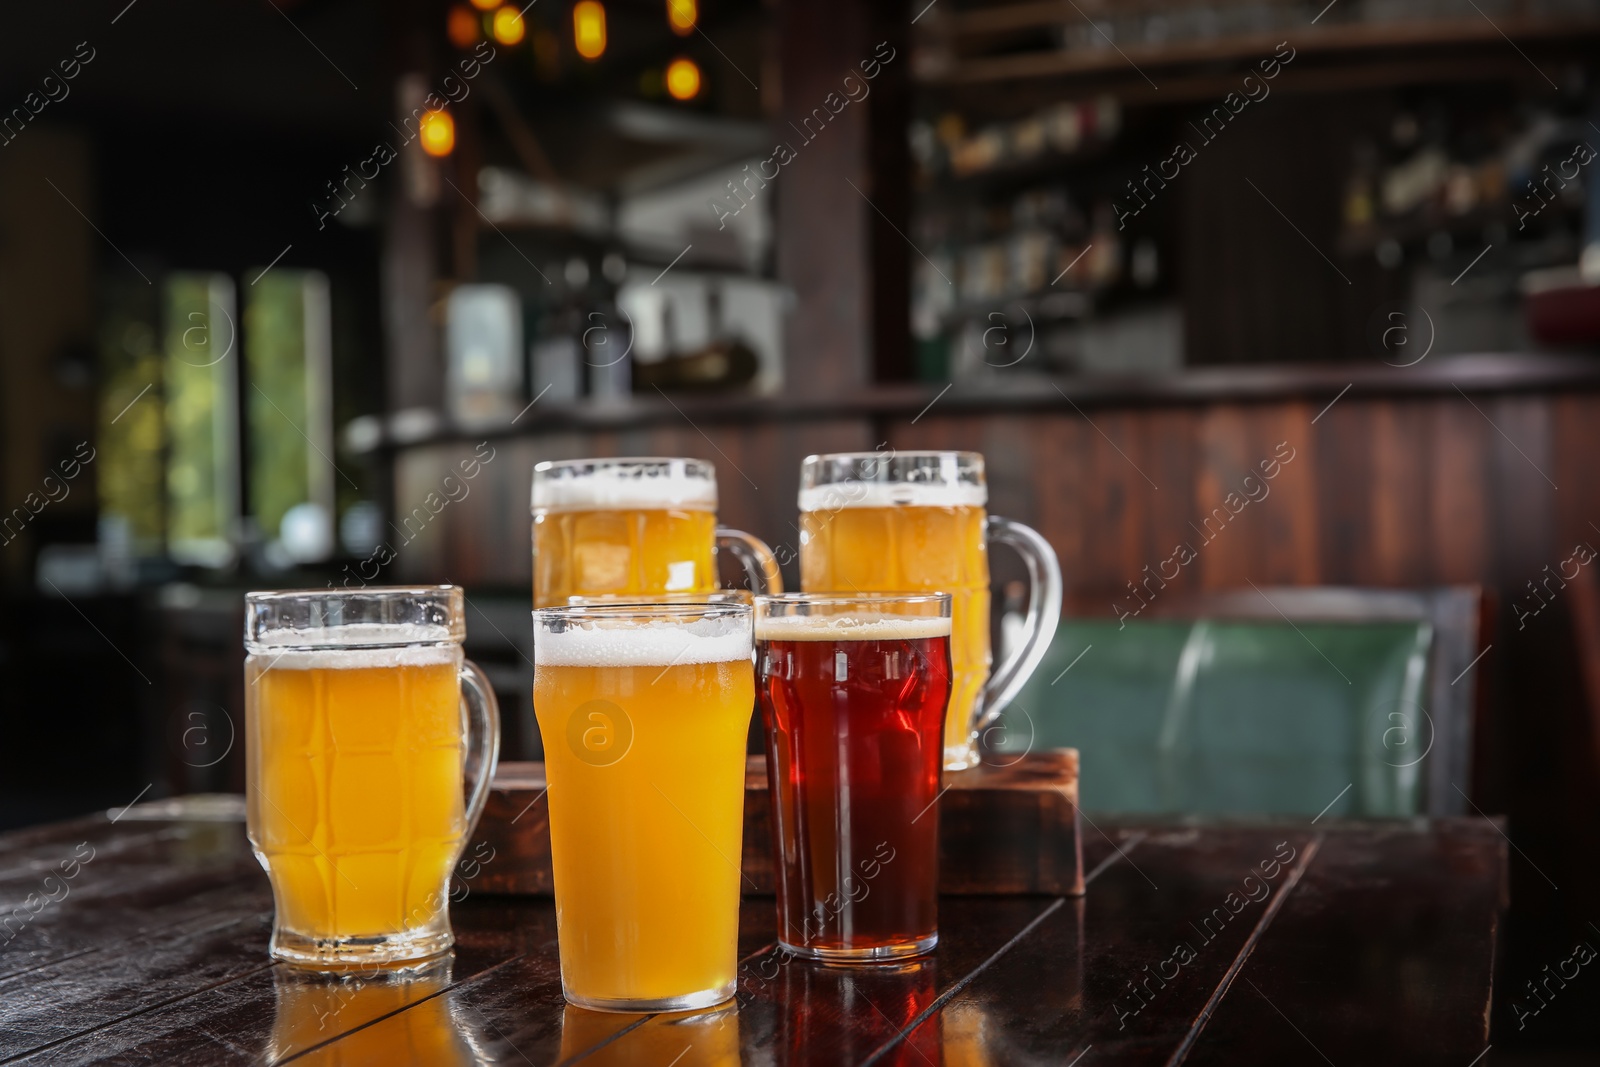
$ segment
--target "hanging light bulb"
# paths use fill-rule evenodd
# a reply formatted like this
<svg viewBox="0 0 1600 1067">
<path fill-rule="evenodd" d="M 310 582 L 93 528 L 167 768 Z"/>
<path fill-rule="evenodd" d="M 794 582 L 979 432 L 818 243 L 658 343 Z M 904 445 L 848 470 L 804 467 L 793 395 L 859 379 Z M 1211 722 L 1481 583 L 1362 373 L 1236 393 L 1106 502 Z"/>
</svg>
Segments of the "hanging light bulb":
<svg viewBox="0 0 1600 1067">
<path fill-rule="evenodd" d="M 461 49 L 469 48 L 480 40 L 479 16 L 470 8 L 459 4 L 450 9 L 447 21 L 447 35 L 454 46 Z"/>
<path fill-rule="evenodd" d="M 448 156 L 453 149 L 455 141 L 455 132 L 453 118 L 445 109 L 426 111 L 421 118 L 419 125 L 420 143 L 425 153 L 434 157 Z"/>
<path fill-rule="evenodd" d="M 580 56 L 589 60 L 596 60 L 604 53 L 607 43 L 606 13 L 602 4 L 596 0 L 580 0 L 573 9 L 574 40 L 576 49 Z"/>
<path fill-rule="evenodd" d="M 519 43 L 524 37 L 526 30 L 522 15 L 515 7 L 509 5 L 500 8 L 494 12 L 492 19 L 492 31 L 495 38 L 499 43 L 509 46 Z"/>
<path fill-rule="evenodd" d="M 698 18 L 698 0 L 666 0 L 669 25 L 674 33 L 680 36 L 686 36 L 695 30 Z"/>
<path fill-rule="evenodd" d="M 699 67 L 691 59 L 680 57 L 671 62 L 665 71 L 665 82 L 668 93 L 676 100 L 685 101 L 692 99 L 699 93 L 702 79 Z"/>
</svg>

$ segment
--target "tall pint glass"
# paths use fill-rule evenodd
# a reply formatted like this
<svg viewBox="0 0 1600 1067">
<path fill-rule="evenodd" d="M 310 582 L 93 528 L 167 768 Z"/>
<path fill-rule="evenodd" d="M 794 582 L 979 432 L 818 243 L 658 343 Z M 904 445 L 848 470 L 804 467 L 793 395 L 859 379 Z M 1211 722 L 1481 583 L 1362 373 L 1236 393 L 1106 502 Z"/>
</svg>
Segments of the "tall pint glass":
<svg viewBox="0 0 1600 1067">
<path fill-rule="evenodd" d="M 541 608 L 565 603 L 572 597 L 614 596 L 645 600 L 657 594 L 712 592 L 717 586 L 715 551 L 726 549 L 744 565 L 753 593 L 782 592 L 781 576 L 770 548 L 752 535 L 716 525 L 717 487 L 714 465 L 697 459 L 636 457 L 545 462 L 535 466 L 532 485 L 534 605 Z"/>
<path fill-rule="evenodd" d="M 276 905 L 270 952 L 280 960 L 317 968 L 404 963 L 439 955 L 454 944 L 447 909 L 448 880 L 487 797 L 499 745 L 498 709 L 488 678 L 463 656 L 463 594 L 456 586 L 337 591 L 254 592 L 246 596 L 246 747 L 248 835 L 257 858 L 268 872 Z"/>
<path fill-rule="evenodd" d="M 937 940 L 938 814 L 945 711 L 951 692 L 951 597 L 942 593 L 909 595 L 794 594 L 756 599 L 757 679 L 768 739 L 768 764 L 778 887 L 778 940 L 790 953 L 827 960 L 881 960 L 930 952 Z"/>
<path fill-rule="evenodd" d="M 754 699 L 750 605 L 743 603 L 636 603 L 545 608 L 534 611 L 534 706 L 545 750 L 553 874 L 563 992 L 579 1007 L 615 1011 L 672 1011 L 708 1007 L 730 998 L 735 990 L 746 740 Z"/>
<path fill-rule="evenodd" d="M 1030 527 L 986 513 L 987 493 L 983 456 L 969 452 L 890 452 L 812 455 L 802 462 L 800 494 L 802 588 L 808 592 L 858 592 L 944 591 L 952 594 L 954 683 L 944 730 L 944 768 L 960 770 L 978 762 L 977 739 L 1012 699 L 1045 656 L 1059 620 L 1062 592 L 1059 564 L 1049 543 Z M 1021 555 L 1032 580 L 1025 637 L 991 676 L 989 542 L 1007 544 Z"/>
</svg>

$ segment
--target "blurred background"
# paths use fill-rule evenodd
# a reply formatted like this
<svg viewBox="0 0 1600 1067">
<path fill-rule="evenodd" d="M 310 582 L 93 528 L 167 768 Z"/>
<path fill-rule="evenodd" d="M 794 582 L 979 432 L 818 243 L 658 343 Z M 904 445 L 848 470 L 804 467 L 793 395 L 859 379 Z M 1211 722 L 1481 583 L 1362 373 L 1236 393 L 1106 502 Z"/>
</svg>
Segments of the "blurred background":
<svg viewBox="0 0 1600 1067">
<path fill-rule="evenodd" d="M 1531 975 L 1600 919 L 1600 611 L 1588 565 L 1600 536 L 1600 3 L 1595 0 L 989 0 L 544 0 L 524 6 L 492 0 L 99 0 L 11 6 L 0 39 L 0 693 L 0 830 L 177 792 L 243 790 L 241 596 L 249 588 L 450 581 L 469 590 L 469 652 L 489 670 L 505 708 L 507 756 L 539 757 L 530 688 L 528 477 L 536 461 L 606 454 L 698 455 L 719 466 L 722 521 L 764 537 L 797 582 L 799 460 L 820 451 L 968 447 L 988 456 L 991 510 L 1036 525 L 1060 554 L 1073 619 L 1164 613 L 1242 588 L 1359 591 L 1339 618 L 1469 626 L 1463 657 L 1426 683 L 1456 703 L 1450 768 L 1386 812 L 1345 797 L 1333 815 L 1499 814 L 1515 842 L 1510 968 Z M 1567 997 L 1525 1041 L 1558 1049 L 1595 1034 L 1581 997 Z M 995 554 L 996 604 L 1020 611 L 1019 564 Z M 1268 496 L 1233 507 L 1243 479 L 1277 456 Z M 1160 677 L 1192 671 L 1177 638 Z"/>
</svg>

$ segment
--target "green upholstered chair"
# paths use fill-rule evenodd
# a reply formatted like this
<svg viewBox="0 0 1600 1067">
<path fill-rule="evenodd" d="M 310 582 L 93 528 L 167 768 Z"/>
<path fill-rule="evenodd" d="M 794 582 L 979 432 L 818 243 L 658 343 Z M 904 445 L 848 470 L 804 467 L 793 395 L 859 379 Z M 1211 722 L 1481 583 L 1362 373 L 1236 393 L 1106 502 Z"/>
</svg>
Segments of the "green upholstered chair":
<svg viewBox="0 0 1600 1067">
<path fill-rule="evenodd" d="M 1410 592 L 1318 589 L 1269 589 L 1181 598 L 1130 619 L 1065 618 L 1046 661 L 985 740 L 992 763 L 1029 748 L 1071 746 L 1081 750 L 1081 796 L 1084 809 L 1117 813 L 1399 817 L 1460 811 L 1467 782 L 1474 695 L 1472 680 L 1458 676 L 1477 653 L 1481 595 L 1474 589 Z"/>
</svg>

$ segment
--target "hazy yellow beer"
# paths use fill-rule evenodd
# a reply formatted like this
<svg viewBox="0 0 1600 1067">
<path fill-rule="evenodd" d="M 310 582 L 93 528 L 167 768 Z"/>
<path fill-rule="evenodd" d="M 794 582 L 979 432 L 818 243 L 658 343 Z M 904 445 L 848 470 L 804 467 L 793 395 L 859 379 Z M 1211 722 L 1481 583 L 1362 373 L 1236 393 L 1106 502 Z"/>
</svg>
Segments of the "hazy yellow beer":
<svg viewBox="0 0 1600 1067">
<path fill-rule="evenodd" d="M 445 951 L 452 943 L 447 908 L 448 879 L 485 794 L 498 730 L 490 693 L 464 661 L 460 645 L 459 589 L 333 594 L 250 594 L 246 670 L 247 813 L 250 839 L 273 887 L 276 910 L 272 954 L 297 963 L 330 964 L 419 959 Z M 419 600 L 440 611 L 437 623 L 408 621 L 329 624 L 326 608 L 339 603 L 341 615 L 401 618 L 383 605 L 415 606 Z M 465 799 L 468 737 L 461 705 L 464 681 L 479 725 L 474 805 Z M 296 608 L 323 613 L 304 627 L 272 625 L 296 617 Z M 458 613 L 446 617 L 453 600 Z"/>
<path fill-rule="evenodd" d="M 712 591 L 719 584 L 714 555 L 719 545 L 734 551 L 747 566 L 755 593 L 776 581 L 777 569 L 769 548 L 750 535 L 716 526 L 717 489 L 714 466 L 700 460 L 677 458 L 622 458 L 539 463 L 535 468 L 532 490 L 534 601 L 536 607 L 561 605 L 573 596 L 641 596 Z"/>
<path fill-rule="evenodd" d="M 952 595 L 952 691 L 945 722 L 945 768 L 958 770 L 977 762 L 977 735 L 1012 697 L 1045 654 L 1059 618 L 1061 594 L 1059 567 L 1048 543 L 1032 529 L 988 514 L 983 457 L 975 453 L 945 452 L 836 453 L 809 457 L 803 462 L 799 500 L 801 515 L 801 582 L 803 591 L 840 593 L 945 592 Z M 1008 544 L 1022 554 L 1033 579 L 1026 638 L 1007 662 L 991 675 L 989 544 L 991 540 Z"/>
<path fill-rule="evenodd" d="M 573 607 L 535 611 L 534 705 L 544 745 L 563 990 L 568 1000 L 583 1007 L 612 1010 L 663 1011 L 711 1006 L 733 996 L 736 966 L 746 740 L 754 699 L 750 606 L 743 604 Z"/>
</svg>

